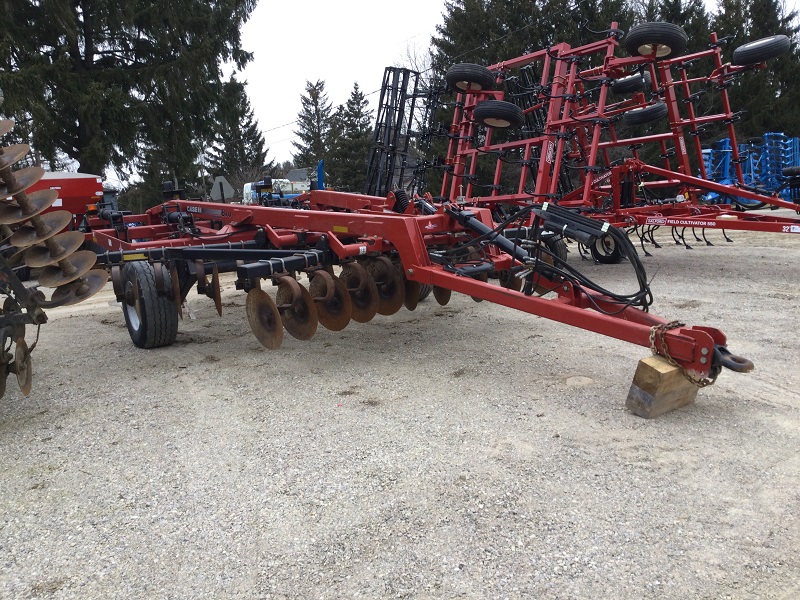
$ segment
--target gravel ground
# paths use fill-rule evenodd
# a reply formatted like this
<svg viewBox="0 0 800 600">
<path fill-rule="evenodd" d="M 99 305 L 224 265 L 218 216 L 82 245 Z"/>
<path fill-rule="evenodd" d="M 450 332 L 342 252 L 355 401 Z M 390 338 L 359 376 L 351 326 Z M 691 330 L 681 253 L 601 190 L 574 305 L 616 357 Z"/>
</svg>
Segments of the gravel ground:
<svg viewBox="0 0 800 600">
<path fill-rule="evenodd" d="M 287 336 L 280 351 L 264 350 L 248 330 L 242 294 L 224 277 L 224 316 L 218 319 L 210 299 L 190 294 L 193 317 L 182 322 L 175 346 L 146 351 L 133 347 L 109 287 L 86 304 L 50 311 L 34 356 L 34 392 L 23 398 L 12 377 L 0 406 L 0 598 L 796 598 L 800 596 L 800 370 L 800 341 L 795 330 L 799 293 L 800 236 L 733 233 L 733 245 L 712 232 L 713 246 L 687 250 L 668 243 L 645 261 L 656 299 L 654 314 L 720 328 L 729 336 L 729 349 L 756 362 L 753 374 L 725 373 L 690 406 L 654 420 L 642 420 L 623 406 L 637 363 L 649 350 L 456 294 L 445 308 L 428 299 L 417 308 L 334 333 L 322 329 L 307 343 Z M 626 268 L 585 264 L 586 270 L 616 282 Z M 580 261 L 573 245 L 570 261 Z"/>
</svg>

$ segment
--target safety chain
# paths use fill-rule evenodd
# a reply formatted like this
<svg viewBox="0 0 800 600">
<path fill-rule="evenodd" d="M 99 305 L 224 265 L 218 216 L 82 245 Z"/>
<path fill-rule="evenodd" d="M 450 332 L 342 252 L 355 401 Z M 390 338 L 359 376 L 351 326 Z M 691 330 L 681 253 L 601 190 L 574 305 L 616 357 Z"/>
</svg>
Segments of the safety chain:
<svg viewBox="0 0 800 600">
<path fill-rule="evenodd" d="M 659 325 L 655 325 L 651 327 L 649 340 L 651 352 L 655 355 L 661 355 L 672 365 L 678 367 L 682 375 L 691 383 L 699 388 L 703 388 L 714 383 L 718 375 L 707 378 L 695 378 L 682 366 L 677 363 L 669 354 L 665 337 L 668 330 L 686 325 L 679 321 L 672 321 Z M 657 334 L 663 351 L 659 352 L 656 346 L 656 338 Z"/>
</svg>

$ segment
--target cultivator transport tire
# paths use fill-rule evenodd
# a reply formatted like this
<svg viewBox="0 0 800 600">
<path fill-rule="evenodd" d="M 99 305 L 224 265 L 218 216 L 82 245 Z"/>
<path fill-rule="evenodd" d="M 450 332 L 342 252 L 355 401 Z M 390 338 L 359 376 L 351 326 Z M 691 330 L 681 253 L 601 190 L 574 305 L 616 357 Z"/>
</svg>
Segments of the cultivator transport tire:
<svg viewBox="0 0 800 600">
<path fill-rule="evenodd" d="M 616 264 L 620 263 L 623 257 L 622 251 L 614 238 L 608 234 L 597 238 L 589 247 L 590 252 L 593 258 L 597 263 L 606 264 Z"/>
<path fill-rule="evenodd" d="M 732 62 L 734 65 L 745 66 L 760 63 L 769 60 L 787 52 L 790 48 L 791 44 L 790 39 L 784 35 L 775 35 L 744 44 L 736 48 L 733 53 Z"/>
<path fill-rule="evenodd" d="M 166 268 L 160 271 L 162 279 L 161 286 L 157 285 L 155 268 L 147 261 L 134 261 L 126 264 L 123 269 L 122 276 L 124 295 L 122 306 L 127 328 L 134 344 L 140 348 L 152 348 L 168 346 L 174 343 L 177 336 L 178 324 L 178 313 L 171 287 L 171 278 Z M 165 291 L 159 293 L 159 286 Z"/>
<path fill-rule="evenodd" d="M 433 286 L 429 284 L 420 284 L 419 289 L 419 301 L 423 301 L 430 295 L 433 290 Z"/>
<path fill-rule="evenodd" d="M 652 89 L 652 78 L 649 71 L 644 71 L 643 74 L 637 73 L 617 80 L 611 84 L 611 92 L 618 95 L 623 95 L 643 91 L 647 91 Z"/>
<path fill-rule="evenodd" d="M 655 59 L 665 59 L 672 58 L 681 54 L 686 50 L 688 43 L 688 34 L 679 26 L 671 23 L 661 22 L 650 22 L 634 26 L 624 40 L 624 46 L 631 55 L 646 56 L 651 56 L 655 53 Z"/>
<path fill-rule="evenodd" d="M 795 177 L 800 176 L 800 166 L 789 166 L 791 167 L 786 167 L 782 169 L 782 175 L 785 177 Z"/>
<path fill-rule="evenodd" d="M 494 87 L 496 79 L 496 75 L 484 66 L 470 63 L 462 63 L 451 66 L 445 74 L 445 79 L 450 89 L 458 92 L 471 91 L 475 92 L 490 89 Z"/>
<path fill-rule="evenodd" d="M 510 102 L 498 100 L 487 100 L 477 104 L 474 109 L 473 114 L 474 119 L 486 127 L 498 128 L 502 129 L 513 128 L 515 129 L 521 127 L 524 121 L 524 115 L 522 109 L 518 106 Z"/>
<path fill-rule="evenodd" d="M 566 243 L 563 238 L 551 236 L 545 239 L 545 243 L 549 251 L 553 253 L 560 261 L 567 262 L 567 257 L 568 251 Z"/>
<path fill-rule="evenodd" d="M 660 101 L 653 104 L 639 108 L 632 109 L 624 113 L 622 117 L 622 122 L 627 125 L 640 125 L 650 123 L 665 118 L 668 114 L 668 106 L 663 102 Z"/>
</svg>

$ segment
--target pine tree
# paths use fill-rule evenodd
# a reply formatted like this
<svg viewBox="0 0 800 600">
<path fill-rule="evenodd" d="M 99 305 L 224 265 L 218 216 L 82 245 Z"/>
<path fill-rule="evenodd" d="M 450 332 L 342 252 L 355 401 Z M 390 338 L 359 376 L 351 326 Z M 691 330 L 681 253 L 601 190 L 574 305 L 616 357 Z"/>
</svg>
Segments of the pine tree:
<svg viewBox="0 0 800 600">
<path fill-rule="evenodd" d="M 234 188 L 238 189 L 246 183 L 261 179 L 265 175 L 271 175 L 275 169 L 274 161 L 267 161 L 268 150 L 253 113 L 244 85 L 233 77 L 223 84 L 222 101 L 216 113 L 216 128 L 212 144 L 207 153 L 207 168 L 212 177 L 220 175 L 225 176 Z"/>
<path fill-rule="evenodd" d="M 299 129 L 293 132 L 300 140 L 292 142 L 297 151 L 293 156 L 294 164 L 299 167 L 316 166 L 319 160 L 325 160 L 328 153 L 328 135 L 331 127 L 332 107 L 325 92 L 325 82 L 319 79 L 316 83 L 306 82 L 306 95 L 300 97 L 302 107 L 297 120 Z"/>
<path fill-rule="evenodd" d="M 334 114 L 329 139 L 331 148 L 326 169 L 334 186 L 350 191 L 362 191 L 366 180 L 366 170 L 372 136 L 372 128 L 371 123 L 372 111 L 368 110 L 368 101 L 356 82 L 346 103 L 339 106 Z"/>
<path fill-rule="evenodd" d="M 219 99 L 220 65 L 227 61 L 241 69 L 252 57 L 241 48 L 240 29 L 256 6 L 256 0 L 52 0 L 17 0 L 11 7 L 6 1 L 0 26 L 0 85 L 6 96 L 4 112 L 30 131 L 34 147 L 52 162 L 64 153 L 83 172 L 102 174 L 108 165 L 130 169 L 148 146 L 163 153 L 165 171 L 191 172 L 197 148 L 193 140 L 206 138 L 211 129 L 210 115 Z"/>
</svg>

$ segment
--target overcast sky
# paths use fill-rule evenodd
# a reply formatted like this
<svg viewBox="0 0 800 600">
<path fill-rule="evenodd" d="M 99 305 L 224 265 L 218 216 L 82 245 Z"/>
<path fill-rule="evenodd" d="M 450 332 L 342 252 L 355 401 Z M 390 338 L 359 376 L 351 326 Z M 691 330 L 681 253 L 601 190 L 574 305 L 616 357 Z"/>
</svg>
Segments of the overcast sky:
<svg viewBox="0 0 800 600">
<path fill-rule="evenodd" d="M 268 159 L 290 160 L 295 148 L 291 143 L 296 126 L 294 122 L 301 108 L 300 96 L 304 94 L 306 81 L 325 80 L 328 98 L 334 107 L 346 102 L 356 81 L 365 94 L 380 91 L 385 67 L 403 65 L 408 48 L 428 49 L 437 24 L 441 24 L 444 0 L 402 0 L 398 2 L 367 0 L 339 0 L 331 3 L 318 0 L 293 0 L 287 1 L 261 0 L 242 32 L 244 48 L 254 53 L 254 59 L 239 77 L 247 81 L 247 88 L 251 104 L 269 149 Z M 373 111 L 379 97 L 379 92 L 368 96 Z"/>
</svg>

